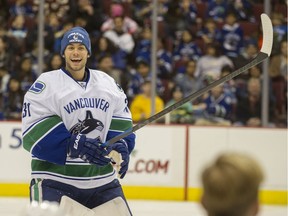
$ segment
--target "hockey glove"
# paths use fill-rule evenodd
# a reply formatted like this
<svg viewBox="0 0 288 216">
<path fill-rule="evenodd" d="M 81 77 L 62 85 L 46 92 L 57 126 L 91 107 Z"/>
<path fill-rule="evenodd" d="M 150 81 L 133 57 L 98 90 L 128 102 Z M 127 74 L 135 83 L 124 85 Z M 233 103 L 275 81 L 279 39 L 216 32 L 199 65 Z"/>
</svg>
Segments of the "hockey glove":
<svg viewBox="0 0 288 216">
<path fill-rule="evenodd" d="M 118 175 L 119 173 L 121 179 L 123 179 L 128 169 L 129 161 L 129 153 L 128 146 L 125 140 L 123 138 L 115 143 L 107 147 L 107 150 L 110 157 L 111 155 L 113 159 L 113 151 L 117 152 L 119 154 L 120 158 L 121 159 L 114 160 L 120 163 L 120 168 L 118 172 Z"/>
<path fill-rule="evenodd" d="M 100 145 L 102 144 L 98 138 L 94 139 L 87 138 L 85 135 L 79 134 L 77 135 L 72 135 L 68 142 L 68 156 L 72 158 L 80 158 L 86 162 L 90 163 L 91 164 L 95 164 L 99 166 L 104 166 L 110 163 L 111 159 L 105 156 L 109 155 L 108 154 L 107 150 L 103 147 Z"/>
</svg>

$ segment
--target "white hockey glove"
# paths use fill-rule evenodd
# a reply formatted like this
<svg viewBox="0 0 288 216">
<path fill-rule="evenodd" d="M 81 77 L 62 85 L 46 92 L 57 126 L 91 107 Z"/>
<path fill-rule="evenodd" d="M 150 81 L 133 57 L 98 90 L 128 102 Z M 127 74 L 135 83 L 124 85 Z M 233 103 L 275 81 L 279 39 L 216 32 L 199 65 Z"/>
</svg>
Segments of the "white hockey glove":
<svg viewBox="0 0 288 216">
<path fill-rule="evenodd" d="M 100 145 L 102 144 L 98 138 L 94 139 L 87 138 L 86 136 L 82 134 L 77 134 L 79 135 L 72 135 L 68 142 L 68 150 L 67 152 L 69 157 L 74 158 L 80 158 L 85 161 L 91 164 L 95 164 L 99 166 L 104 166 L 110 163 L 111 159 L 105 156 L 109 155 L 108 154 L 108 151 L 103 147 Z"/>
</svg>

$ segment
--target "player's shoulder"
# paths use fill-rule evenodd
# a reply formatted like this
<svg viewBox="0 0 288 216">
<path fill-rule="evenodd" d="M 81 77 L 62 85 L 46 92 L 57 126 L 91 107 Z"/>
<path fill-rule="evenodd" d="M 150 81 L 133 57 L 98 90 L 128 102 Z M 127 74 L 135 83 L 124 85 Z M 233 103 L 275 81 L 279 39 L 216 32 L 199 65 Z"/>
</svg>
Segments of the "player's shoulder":
<svg viewBox="0 0 288 216">
<path fill-rule="evenodd" d="M 32 93 L 39 95 L 42 93 L 41 95 L 46 92 L 49 91 L 51 94 L 51 92 L 54 88 L 50 86 L 55 86 L 56 83 L 56 86 L 58 81 L 59 83 L 60 77 L 64 73 L 60 71 L 62 70 L 52 70 L 54 71 L 43 72 L 43 73 L 39 75 L 37 79 L 29 89 L 27 92 L 27 94 Z"/>
<path fill-rule="evenodd" d="M 98 70 L 94 69 L 89 69 L 91 78 L 94 79 L 100 80 L 103 81 L 109 81 L 109 82 L 113 81 L 113 78 L 103 71 Z"/>
<path fill-rule="evenodd" d="M 45 82 L 47 85 L 52 86 L 58 85 L 59 87 L 59 83 L 61 83 L 65 82 L 65 80 L 69 79 L 69 76 L 61 69 L 57 69 L 59 70 L 54 70 L 45 72 L 40 75 L 37 79 L 37 81 Z"/>
<path fill-rule="evenodd" d="M 99 70 L 91 69 L 90 70 L 90 78 L 92 82 L 97 85 L 101 85 L 105 86 L 105 88 L 109 89 L 113 92 L 116 93 L 123 94 L 124 91 L 123 90 L 120 85 L 120 84 L 117 83 L 114 78 L 111 77 L 111 76 L 104 72 Z"/>
<path fill-rule="evenodd" d="M 62 76 L 63 76 L 64 73 L 60 70 L 62 69 L 57 69 L 59 70 L 55 70 L 44 72 L 43 73 L 39 75 L 38 80 L 53 81 L 53 80 L 56 81 L 57 79 L 57 77 Z"/>
<path fill-rule="evenodd" d="M 92 77 L 90 77 L 95 83 L 96 81 L 98 85 L 99 83 L 103 84 L 107 87 L 115 86 L 116 81 L 115 83 L 114 77 L 113 79 L 110 75 L 109 75 L 106 73 L 102 71 L 93 69 L 90 69 L 90 76 Z"/>
</svg>

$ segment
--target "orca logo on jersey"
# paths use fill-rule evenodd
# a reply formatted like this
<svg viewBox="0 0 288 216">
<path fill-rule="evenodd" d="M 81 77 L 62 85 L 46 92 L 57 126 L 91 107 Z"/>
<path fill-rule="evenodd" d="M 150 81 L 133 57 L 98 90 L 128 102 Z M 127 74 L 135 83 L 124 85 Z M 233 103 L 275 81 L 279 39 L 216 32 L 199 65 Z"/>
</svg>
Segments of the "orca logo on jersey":
<svg viewBox="0 0 288 216">
<path fill-rule="evenodd" d="M 40 81 L 36 81 L 30 88 L 28 91 L 31 92 L 38 94 L 42 92 L 45 88 L 46 87 L 45 83 Z"/>
<path fill-rule="evenodd" d="M 79 133 L 83 134 L 87 134 L 92 131 L 96 129 L 97 130 L 102 131 L 104 128 L 104 124 L 100 121 L 96 119 L 93 118 L 91 111 L 87 111 L 86 114 L 86 118 L 82 121 L 78 119 L 78 123 L 73 126 L 70 130 L 70 133 L 73 134 L 79 134 Z"/>
</svg>

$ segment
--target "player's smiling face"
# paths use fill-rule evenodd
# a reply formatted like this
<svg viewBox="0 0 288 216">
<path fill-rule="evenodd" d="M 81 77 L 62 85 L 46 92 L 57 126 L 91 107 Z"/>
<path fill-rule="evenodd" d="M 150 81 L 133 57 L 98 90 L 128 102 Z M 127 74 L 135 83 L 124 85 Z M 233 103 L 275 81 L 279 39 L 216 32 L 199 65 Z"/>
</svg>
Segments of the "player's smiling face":
<svg viewBox="0 0 288 216">
<path fill-rule="evenodd" d="M 88 52 L 86 48 L 83 44 L 79 43 L 70 43 L 66 48 L 64 52 L 65 59 L 66 65 L 66 70 L 68 70 L 72 75 L 72 77 L 74 73 L 80 72 L 84 73 L 85 69 L 85 64 L 86 66 L 88 56 Z"/>
</svg>

